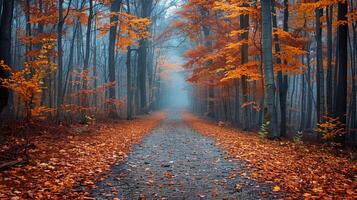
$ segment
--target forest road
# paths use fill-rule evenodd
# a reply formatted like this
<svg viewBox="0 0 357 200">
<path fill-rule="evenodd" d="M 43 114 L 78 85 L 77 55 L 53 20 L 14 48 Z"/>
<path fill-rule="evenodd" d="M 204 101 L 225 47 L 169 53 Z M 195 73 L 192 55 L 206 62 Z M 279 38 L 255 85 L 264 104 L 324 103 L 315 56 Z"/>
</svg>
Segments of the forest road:
<svg viewBox="0 0 357 200">
<path fill-rule="evenodd" d="M 229 160 L 221 150 L 217 147 L 212 139 L 203 136 L 189 128 L 181 119 L 179 110 L 169 110 L 166 119 L 155 129 L 147 136 L 143 139 L 141 144 L 135 146 L 133 150 L 126 160 L 114 166 L 108 177 L 103 181 L 97 183 L 95 188 L 90 193 L 97 199 L 109 199 L 118 198 L 122 200 L 151 199 L 259 199 L 275 199 L 278 197 L 271 193 L 271 186 L 253 181 L 248 176 L 241 176 L 241 173 L 250 174 L 244 167 L 242 162 L 235 160 Z"/>
</svg>

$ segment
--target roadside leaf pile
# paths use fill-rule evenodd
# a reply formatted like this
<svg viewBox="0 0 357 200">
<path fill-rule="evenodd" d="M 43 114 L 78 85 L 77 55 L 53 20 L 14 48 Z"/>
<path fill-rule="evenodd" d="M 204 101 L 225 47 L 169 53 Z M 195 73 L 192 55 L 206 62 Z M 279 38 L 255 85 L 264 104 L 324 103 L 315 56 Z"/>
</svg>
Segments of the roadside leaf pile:
<svg viewBox="0 0 357 200">
<path fill-rule="evenodd" d="M 131 121 L 121 121 L 101 123 L 86 127 L 82 125 L 78 125 L 71 128 L 67 134 L 45 133 L 41 135 L 33 136 L 30 141 L 34 143 L 35 148 L 30 150 L 30 164 L 17 166 L 0 172 L 0 199 L 69 199 L 90 197 L 88 193 L 82 191 L 78 188 L 92 188 L 100 175 L 109 170 L 112 165 L 121 160 L 125 159 L 126 155 L 131 149 L 132 145 L 139 143 L 142 138 L 164 118 L 164 113 L 157 113 L 150 116 Z M 0 154 L 6 147 L 6 145 L 0 147 Z"/>
<path fill-rule="evenodd" d="M 274 141 L 261 139 L 257 134 L 246 132 L 231 128 L 216 126 L 218 125 L 201 119 L 184 112 L 184 120 L 194 129 L 207 136 L 214 138 L 219 145 L 232 157 L 246 162 L 246 166 L 251 170 L 252 177 L 265 182 L 272 184 L 274 192 L 285 192 L 286 198 L 295 199 L 318 199 L 322 198 L 329 199 L 357 199 L 357 168 L 356 161 L 349 161 L 348 158 L 338 157 L 327 152 L 323 152 L 318 146 L 302 144 L 297 145 L 293 142 L 281 141 Z"/>
</svg>

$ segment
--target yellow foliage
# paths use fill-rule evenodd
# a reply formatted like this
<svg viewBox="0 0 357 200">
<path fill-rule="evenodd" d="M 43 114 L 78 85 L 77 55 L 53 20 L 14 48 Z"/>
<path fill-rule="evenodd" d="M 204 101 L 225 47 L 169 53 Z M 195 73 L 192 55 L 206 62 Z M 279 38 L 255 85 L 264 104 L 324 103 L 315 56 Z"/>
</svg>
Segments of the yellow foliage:
<svg viewBox="0 0 357 200">
<path fill-rule="evenodd" d="M 323 139 L 327 141 L 335 139 L 336 137 L 344 135 L 346 132 L 345 128 L 345 124 L 343 124 L 341 123 L 339 118 L 337 116 L 337 118 L 325 116 L 323 122 L 319 123 L 317 127 L 316 132 L 321 135 Z"/>
<path fill-rule="evenodd" d="M 228 71 L 223 79 L 220 80 L 223 81 L 228 81 L 228 80 L 241 78 L 241 76 L 246 76 L 250 79 L 248 80 L 257 80 L 261 79 L 261 75 L 259 74 L 259 70 L 260 62 L 256 61 L 250 61 L 250 62 L 240 65 L 236 67 L 232 70 Z"/>
<path fill-rule="evenodd" d="M 117 41 L 116 46 L 121 50 L 126 50 L 126 46 L 133 45 L 137 41 L 141 39 L 150 37 L 148 29 L 151 23 L 150 19 L 146 18 L 139 18 L 133 15 L 129 14 L 125 12 L 112 12 L 108 14 L 103 14 L 99 17 L 98 24 L 99 33 L 98 36 L 101 37 L 105 36 L 109 31 L 111 27 L 119 25 L 118 30 L 116 37 L 117 37 Z M 112 17 L 117 17 L 118 22 L 109 23 L 109 19 Z"/>
</svg>

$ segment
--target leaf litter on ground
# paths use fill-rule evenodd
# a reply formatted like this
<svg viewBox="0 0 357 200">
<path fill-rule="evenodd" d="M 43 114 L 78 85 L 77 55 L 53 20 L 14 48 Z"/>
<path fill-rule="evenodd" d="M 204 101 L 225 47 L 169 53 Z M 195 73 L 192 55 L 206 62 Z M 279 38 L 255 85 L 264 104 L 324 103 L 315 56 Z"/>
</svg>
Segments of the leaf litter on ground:
<svg viewBox="0 0 357 200">
<path fill-rule="evenodd" d="M 357 170 L 356 161 L 350 161 L 347 157 L 337 156 L 329 152 L 323 151 L 318 145 L 302 144 L 297 145 L 293 142 L 285 141 L 275 141 L 262 139 L 256 134 L 252 132 L 246 132 L 235 128 L 225 127 L 221 127 L 214 123 L 197 117 L 184 111 L 183 116 L 184 121 L 190 126 L 202 134 L 215 139 L 216 143 L 224 149 L 231 157 L 245 162 L 245 166 L 250 169 L 250 174 L 252 178 L 272 184 L 272 192 L 285 192 L 284 196 L 288 199 L 357 199 Z"/>
<path fill-rule="evenodd" d="M 126 154 L 129 153 L 134 144 L 138 144 L 145 135 L 158 125 L 165 115 L 162 111 L 149 116 L 141 117 L 132 121 L 112 121 L 88 126 L 86 133 L 75 131 L 83 128 L 83 125 L 77 125 L 70 128 L 64 133 L 59 134 L 46 132 L 40 135 L 32 135 L 30 141 L 34 144 L 35 148 L 30 151 L 31 160 L 28 164 L 14 167 L 0 172 L 0 199 L 25 199 L 29 198 L 38 199 L 59 199 L 90 198 L 89 193 L 75 189 L 80 186 L 88 188 L 95 187 L 95 182 L 102 177 L 100 175 L 107 171 L 116 163 L 126 158 Z M 0 150 L 8 147 L 0 146 Z"/>
</svg>

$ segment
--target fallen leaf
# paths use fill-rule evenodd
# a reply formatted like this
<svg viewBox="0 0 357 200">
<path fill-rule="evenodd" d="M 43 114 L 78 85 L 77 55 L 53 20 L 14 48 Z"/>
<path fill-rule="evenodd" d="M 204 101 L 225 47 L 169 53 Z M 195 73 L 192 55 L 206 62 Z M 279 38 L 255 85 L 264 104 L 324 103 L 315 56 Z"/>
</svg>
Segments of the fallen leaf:
<svg viewBox="0 0 357 200">
<path fill-rule="evenodd" d="M 278 186 L 274 186 L 273 191 L 276 192 L 280 191 L 282 189 Z"/>
</svg>

